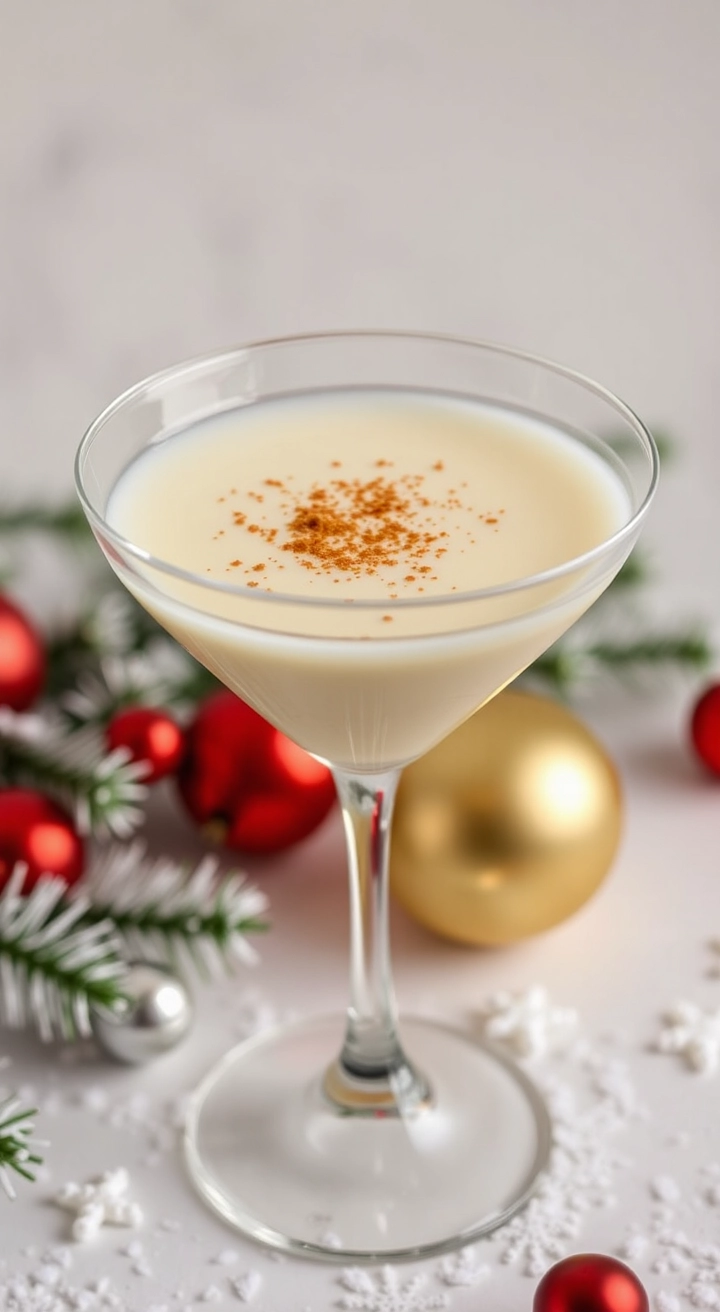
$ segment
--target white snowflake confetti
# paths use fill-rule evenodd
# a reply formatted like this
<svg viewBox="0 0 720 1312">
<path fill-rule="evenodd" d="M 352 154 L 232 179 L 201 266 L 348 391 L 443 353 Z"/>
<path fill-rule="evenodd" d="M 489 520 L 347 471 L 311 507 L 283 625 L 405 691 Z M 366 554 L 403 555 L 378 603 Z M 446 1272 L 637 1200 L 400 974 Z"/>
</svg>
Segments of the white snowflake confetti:
<svg viewBox="0 0 720 1312">
<path fill-rule="evenodd" d="M 648 1229 L 650 1236 L 645 1247 L 654 1246 L 644 1256 L 655 1276 L 674 1283 L 675 1287 L 666 1287 L 659 1290 L 654 1299 L 655 1312 L 680 1312 L 680 1308 L 720 1309 L 720 1244 L 703 1238 L 692 1238 L 675 1221 L 676 1211 L 686 1216 L 696 1214 L 696 1207 L 689 1208 L 687 1198 L 683 1197 L 671 1177 L 654 1177 L 649 1181 L 648 1190 L 651 1197 L 656 1198 L 658 1181 L 662 1193 L 667 1192 L 665 1185 L 670 1178 L 672 1199 L 659 1206 L 654 1204 Z M 717 1163 L 703 1164 L 699 1172 L 702 1184 L 717 1177 Z M 631 1231 L 629 1245 L 635 1232 Z"/>
<path fill-rule="evenodd" d="M 666 1175 L 660 1175 L 653 1178 L 650 1184 L 650 1189 L 653 1197 L 659 1201 L 666 1203 L 673 1203 L 678 1201 L 680 1197 L 680 1190 L 678 1185 L 674 1178 Z"/>
<path fill-rule="evenodd" d="M 212 1260 L 215 1265 L 226 1267 L 234 1265 L 239 1261 L 239 1253 L 234 1249 L 227 1248 L 220 1251 Z"/>
<path fill-rule="evenodd" d="M 660 1291 L 656 1297 L 655 1302 L 655 1307 L 658 1312 L 681 1312 L 681 1306 L 680 1301 L 677 1296 L 666 1291 Z"/>
<path fill-rule="evenodd" d="M 270 1002 L 256 989 L 246 989 L 237 1000 L 234 1025 L 234 1030 L 240 1038 L 252 1037 L 279 1024 L 281 1018 L 276 1007 Z"/>
<path fill-rule="evenodd" d="M 84 1242 L 95 1237 L 104 1224 L 135 1227 L 142 1223 L 143 1215 L 139 1205 L 129 1200 L 127 1196 L 130 1182 L 126 1168 L 118 1168 L 82 1185 L 74 1182 L 67 1183 L 55 1197 L 55 1203 L 76 1214 L 70 1231 L 74 1239 Z"/>
<path fill-rule="evenodd" d="M 681 1231 L 676 1232 L 662 1231 L 658 1237 L 662 1250 L 662 1256 L 654 1265 L 653 1269 L 663 1275 L 682 1272 L 687 1280 L 681 1291 L 682 1296 L 695 1308 L 720 1308 L 720 1247 L 716 1244 L 691 1240 Z"/>
<path fill-rule="evenodd" d="M 647 1251 L 649 1243 L 647 1236 L 633 1231 L 620 1246 L 618 1251 L 618 1255 L 630 1264 L 634 1264 L 643 1258 Z"/>
<path fill-rule="evenodd" d="M 705 1074 L 715 1073 L 720 1066 L 720 1008 L 707 1012 L 695 1004 L 683 1001 L 674 1005 L 662 1018 L 663 1028 L 655 1046 L 660 1053 L 681 1055 L 690 1069 Z"/>
<path fill-rule="evenodd" d="M 340 1278 L 340 1283 L 348 1292 L 339 1299 L 339 1306 L 346 1309 L 361 1309 L 367 1312 L 428 1312 L 432 1309 L 446 1308 L 448 1304 L 448 1295 L 427 1295 L 423 1292 L 427 1284 L 427 1275 L 420 1273 L 401 1283 L 395 1268 L 385 1266 L 376 1276 L 360 1268 L 346 1268 Z"/>
<path fill-rule="evenodd" d="M 242 1302 L 249 1303 L 253 1301 L 259 1292 L 262 1286 L 263 1280 L 261 1273 L 256 1270 L 250 1270 L 241 1276 L 231 1280 L 231 1286 L 238 1299 Z"/>
<path fill-rule="evenodd" d="M 510 1263 L 521 1262 L 524 1273 L 537 1278 L 554 1262 L 565 1256 L 579 1236 L 585 1216 L 590 1210 L 609 1207 L 614 1202 L 613 1183 L 617 1171 L 625 1160 L 612 1144 L 612 1137 L 641 1112 L 623 1062 L 607 1062 L 588 1050 L 584 1060 L 595 1099 L 589 1106 L 581 1106 L 575 1091 L 566 1084 L 549 1085 L 545 1090 L 553 1124 L 553 1149 L 549 1168 L 527 1206 L 501 1230 L 501 1262 Z"/>
<path fill-rule="evenodd" d="M 99 1086 L 91 1086 L 80 1094 L 80 1102 L 82 1107 L 86 1110 L 98 1115 L 101 1115 L 107 1111 L 110 1105 L 110 1097 L 106 1090 Z"/>
<path fill-rule="evenodd" d="M 81 1287 L 70 1285 L 64 1278 L 56 1279 L 53 1272 L 48 1282 L 43 1271 L 39 1269 L 29 1274 L 11 1275 L 0 1282 L 0 1309 L 4 1312 L 101 1312 L 131 1312 L 128 1307 L 106 1277 Z"/>
<path fill-rule="evenodd" d="M 487 1279 L 491 1274 L 491 1267 L 485 1263 L 479 1263 L 477 1259 L 477 1249 L 474 1245 L 463 1249 L 456 1253 L 442 1259 L 439 1264 L 438 1273 L 439 1278 L 446 1284 L 450 1286 L 473 1286 Z"/>
<path fill-rule="evenodd" d="M 535 985 L 521 992 L 500 991 L 491 995 L 483 1008 L 484 1030 L 487 1037 L 500 1042 L 520 1057 L 539 1058 L 566 1045 L 577 1025 L 577 1013 L 573 1008 L 557 1007 L 552 1003 L 545 988 Z"/>
<path fill-rule="evenodd" d="M 336 1250 L 340 1250 L 343 1246 L 343 1242 L 341 1236 L 331 1229 L 326 1229 L 319 1235 L 318 1242 L 322 1247 Z"/>
<path fill-rule="evenodd" d="M 136 1260 L 142 1258 L 144 1252 L 142 1243 L 138 1240 L 133 1240 L 122 1249 L 120 1250 L 123 1255 Z"/>
</svg>

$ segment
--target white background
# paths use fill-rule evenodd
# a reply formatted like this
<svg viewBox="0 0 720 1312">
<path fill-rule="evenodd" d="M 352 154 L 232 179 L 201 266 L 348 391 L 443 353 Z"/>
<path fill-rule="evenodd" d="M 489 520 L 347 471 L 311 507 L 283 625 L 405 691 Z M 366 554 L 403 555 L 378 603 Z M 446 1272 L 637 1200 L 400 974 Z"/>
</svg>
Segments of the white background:
<svg viewBox="0 0 720 1312">
<path fill-rule="evenodd" d="M 673 435 L 675 448 L 646 537 L 657 580 L 646 605 L 658 623 L 718 622 L 720 446 L 716 435 L 720 379 L 720 11 L 715 0 L 546 0 L 293 3 L 289 0 L 54 0 L 0 1 L 0 490 L 10 500 L 67 495 L 78 438 L 97 410 L 140 376 L 190 354 L 248 339 L 314 329 L 392 327 L 442 331 L 499 340 L 559 359 L 613 388 L 647 420 Z M 693 1208 L 701 1166 L 718 1159 L 717 1084 L 647 1051 L 663 1007 L 681 997 L 720 1007 L 720 980 L 709 978 L 708 937 L 720 935 L 717 842 L 720 794 L 691 761 L 684 728 L 697 683 L 629 694 L 606 686 L 580 704 L 623 773 L 627 812 L 625 839 L 610 880 L 579 916 L 541 939 L 498 953 L 466 951 L 435 941 L 398 914 L 395 922 L 400 1002 L 470 1014 L 495 986 L 543 982 L 559 1002 L 577 1006 L 591 1042 L 609 1035 L 629 1062 L 649 1119 L 624 1133 L 614 1209 L 588 1214 L 574 1248 L 613 1249 L 631 1224 L 649 1228 L 649 1180 L 670 1173 L 683 1187 L 676 1226 L 720 1237 L 720 1210 Z M 63 1095 L 49 1132 L 51 1181 L 0 1210 L 0 1277 L 33 1264 L 22 1250 L 63 1235 L 65 1219 L 41 1201 L 56 1184 L 124 1161 L 136 1167 L 137 1188 L 151 1220 L 143 1238 L 155 1276 L 132 1276 L 116 1233 L 74 1259 L 78 1285 L 107 1262 L 132 1309 L 167 1302 L 178 1283 L 197 1295 L 219 1273 L 207 1260 L 230 1244 L 266 1276 L 257 1304 L 268 1311 L 332 1307 L 342 1292 L 330 1269 L 274 1263 L 235 1240 L 194 1202 L 174 1150 L 151 1168 L 143 1137 L 113 1130 L 78 1102 L 92 1082 L 127 1098 L 143 1080 L 154 1101 L 187 1087 L 234 1035 L 245 980 L 203 997 L 214 1024 L 199 1025 L 187 1048 L 138 1077 L 90 1063 L 68 1068 L 24 1038 L 8 1038 L 16 1082 L 32 1082 L 42 1102 L 52 1080 Z M 272 898 L 274 926 L 251 984 L 277 1010 L 322 1010 L 344 996 L 345 914 L 338 827 L 332 822 L 307 845 L 257 873 Z M 498 1265 L 486 1290 L 450 1292 L 453 1307 L 527 1308 L 535 1282 Z M 171 830 L 193 851 L 201 849 L 170 800 L 152 830 L 159 847 Z M 651 1270 L 650 1258 L 637 1268 L 654 1296 L 683 1284 Z M 161 1217 L 183 1219 L 183 1239 L 152 1228 Z"/>
</svg>

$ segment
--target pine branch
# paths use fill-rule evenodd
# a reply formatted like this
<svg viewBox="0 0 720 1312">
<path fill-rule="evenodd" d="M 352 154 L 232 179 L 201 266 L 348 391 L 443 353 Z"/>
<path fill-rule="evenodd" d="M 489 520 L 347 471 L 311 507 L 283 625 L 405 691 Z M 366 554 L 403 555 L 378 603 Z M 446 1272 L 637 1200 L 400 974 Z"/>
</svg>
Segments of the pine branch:
<svg viewBox="0 0 720 1312">
<path fill-rule="evenodd" d="M 87 670 L 79 676 L 74 687 L 61 698 L 61 706 L 71 724 L 103 728 L 117 712 L 127 707 L 142 705 L 167 707 L 180 712 L 193 706 L 199 699 L 218 686 L 215 678 L 189 658 L 174 641 L 159 637 L 145 652 L 134 652 L 122 657 L 108 657 L 94 670 Z"/>
<path fill-rule="evenodd" d="M 262 917 L 267 908 L 266 896 L 235 872 L 218 879 L 216 859 L 207 857 L 190 873 L 168 858 L 147 859 L 142 843 L 114 844 L 99 858 L 81 885 L 69 892 L 62 878 L 44 875 L 28 895 L 21 894 L 27 868 L 18 863 L 0 895 L 0 1025 L 18 1029 L 34 1027 L 43 1040 L 90 1036 L 92 1009 L 113 1009 L 122 999 L 126 962 L 133 959 L 157 961 L 185 973 L 188 966 L 205 977 L 216 975 L 239 961 L 252 965 L 257 956 L 246 935 L 268 928 Z"/>
<path fill-rule="evenodd" d="M 634 588 L 647 583 L 650 572 L 644 555 L 636 548 L 626 559 L 609 587 L 602 596 L 609 597 L 619 592 Z"/>
<path fill-rule="evenodd" d="M 0 1186 L 11 1199 L 15 1197 L 15 1192 L 10 1176 L 10 1170 L 32 1182 L 35 1178 L 31 1167 L 41 1164 L 42 1158 L 33 1150 L 41 1144 L 33 1138 L 35 1109 L 23 1109 L 19 1098 L 11 1095 L 0 1100 Z"/>
<path fill-rule="evenodd" d="M 122 654 L 133 649 L 137 640 L 133 621 L 136 605 L 128 595 L 112 585 L 93 606 L 81 614 L 67 627 L 49 636 L 46 643 L 48 670 L 46 692 L 49 697 L 56 696 L 70 686 L 85 669 L 97 667 L 102 658 L 110 654 Z"/>
<path fill-rule="evenodd" d="M 126 968 L 115 927 L 106 919 L 85 920 L 90 900 L 83 894 L 67 900 L 65 882 L 57 877 L 43 875 L 28 896 L 21 892 L 26 873 L 25 865 L 18 863 L 0 895 L 0 1024 L 18 1029 L 34 1026 L 42 1039 L 86 1037 L 91 1033 L 90 1017 L 91 1007 L 112 1007 L 122 1000 L 122 978 Z"/>
<path fill-rule="evenodd" d="M 566 693 L 580 683 L 602 672 L 607 672 L 621 678 L 647 671 L 655 673 L 669 669 L 701 671 L 709 665 L 713 656 L 712 648 L 703 634 L 693 632 L 685 634 L 666 634 L 650 635 L 633 641 L 597 642 L 584 647 L 568 642 L 558 642 L 535 661 L 527 672 L 534 680 L 538 679 L 546 683 L 556 692 Z"/>
<path fill-rule="evenodd" d="M 239 960 L 251 965 L 257 958 L 245 935 L 268 928 L 262 917 L 268 906 L 264 893 L 247 884 L 244 876 L 232 872 L 218 879 L 216 858 L 204 857 L 193 873 L 167 858 L 147 859 L 142 842 L 129 845 L 115 844 L 94 866 L 84 885 L 90 904 L 83 912 L 84 923 L 111 921 L 122 939 L 127 957 L 159 961 L 183 972 L 188 964 L 204 976 L 216 975 Z"/>
<path fill-rule="evenodd" d="M 655 667 L 671 665 L 700 670 L 706 667 L 712 658 L 711 648 L 703 635 L 690 633 L 677 635 L 667 634 L 645 637 L 629 643 L 615 642 L 600 642 L 590 647 L 588 653 L 589 658 L 606 668 L 619 672 L 640 666 Z"/>
<path fill-rule="evenodd" d="M 102 836 L 109 833 L 119 837 L 128 837 L 142 820 L 141 804 L 148 791 L 140 781 L 148 771 L 145 763 L 133 762 L 125 748 L 107 753 L 101 736 L 91 728 L 69 733 L 64 725 L 44 717 L 32 715 L 15 715 L 6 709 L 0 709 L 0 774 L 6 784 L 36 787 L 49 792 L 71 808 L 80 832 Z"/>
<path fill-rule="evenodd" d="M 95 595 L 91 605 L 61 630 L 50 634 L 46 641 L 48 669 L 45 695 L 55 697 L 67 691 L 87 670 L 97 674 L 104 659 L 123 656 L 144 650 L 161 636 L 171 646 L 172 640 L 168 639 L 160 627 L 118 583 L 111 571 L 103 570 L 104 588 L 100 596 Z"/>
<path fill-rule="evenodd" d="M 104 726 L 117 711 L 132 705 L 162 705 L 180 710 L 192 705 L 218 686 L 217 680 L 184 651 L 124 590 L 115 585 L 111 575 L 111 585 L 101 598 L 69 627 L 50 637 L 47 643 L 48 671 L 46 696 L 60 699 L 67 717 L 75 726 L 88 723 Z"/>
<path fill-rule="evenodd" d="M 92 542 L 92 536 L 83 512 L 79 504 L 74 500 L 60 506 L 54 507 L 36 503 L 15 507 L 7 506 L 0 508 L 0 535 L 8 536 L 31 531 L 41 531 L 74 542 Z"/>
<path fill-rule="evenodd" d="M 626 432 L 611 434 L 607 434 L 605 439 L 610 447 L 619 455 L 625 457 L 629 456 L 633 458 L 637 455 L 635 439 L 629 437 Z M 658 452 L 660 463 L 664 464 L 675 455 L 675 442 L 672 436 L 666 430 L 653 428 L 652 433 Z"/>
</svg>

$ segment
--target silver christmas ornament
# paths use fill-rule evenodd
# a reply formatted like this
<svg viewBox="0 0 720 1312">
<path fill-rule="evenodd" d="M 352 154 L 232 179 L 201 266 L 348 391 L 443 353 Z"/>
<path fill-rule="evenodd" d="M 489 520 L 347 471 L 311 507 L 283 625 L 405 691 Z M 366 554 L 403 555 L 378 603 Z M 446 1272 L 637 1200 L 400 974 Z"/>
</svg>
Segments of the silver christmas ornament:
<svg viewBox="0 0 720 1312">
<path fill-rule="evenodd" d="M 130 964 L 120 983 L 125 997 L 114 1009 L 92 1009 L 91 1022 L 95 1039 L 104 1050 L 119 1061 L 129 1064 L 143 1064 L 173 1048 L 185 1037 L 191 1026 L 193 1011 L 191 1000 L 183 983 L 163 966 L 139 962 Z"/>
</svg>

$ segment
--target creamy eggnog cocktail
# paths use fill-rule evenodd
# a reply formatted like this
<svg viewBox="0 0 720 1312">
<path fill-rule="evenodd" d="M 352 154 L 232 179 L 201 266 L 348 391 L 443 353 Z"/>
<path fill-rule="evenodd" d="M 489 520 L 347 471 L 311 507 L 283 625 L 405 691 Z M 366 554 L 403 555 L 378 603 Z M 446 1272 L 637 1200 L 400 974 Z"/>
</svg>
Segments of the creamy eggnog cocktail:
<svg viewBox="0 0 720 1312">
<path fill-rule="evenodd" d="M 597 580 L 584 587 L 582 569 L 540 591 L 508 593 L 480 606 L 471 599 L 476 590 L 503 587 L 592 552 L 621 526 L 628 515 L 628 492 L 599 456 L 551 426 L 493 407 L 409 392 L 347 391 L 265 402 L 201 422 L 146 449 L 123 474 L 110 499 L 107 520 L 116 531 L 154 556 L 206 581 L 237 585 L 231 594 L 209 596 L 212 614 L 205 610 L 202 591 L 181 579 L 165 578 L 160 597 L 135 578 L 132 589 L 180 641 L 220 678 L 306 748 L 335 763 L 370 771 L 408 761 L 427 749 L 544 650 L 592 599 Z M 267 633 L 262 596 L 278 598 L 277 632 Z M 407 605 L 445 597 L 454 601 L 453 607 Z M 292 598 L 336 605 L 293 607 Z"/>
<path fill-rule="evenodd" d="M 287 1252 L 347 1263 L 427 1256 L 468 1244 L 503 1223 L 527 1200 L 547 1161 L 551 1139 L 548 1110 L 524 1071 L 472 1035 L 424 1018 L 397 1022 L 389 953 L 388 856 L 393 799 L 401 767 L 433 746 L 545 650 L 611 582 L 638 535 L 654 489 L 658 462 L 650 436 L 628 408 L 585 378 L 521 353 L 476 343 L 399 334 L 344 334 L 263 343 L 178 366 L 137 385 L 99 416 L 82 441 L 77 464 L 79 494 L 98 541 L 122 581 L 152 614 L 230 688 L 333 769 L 345 830 L 350 887 L 349 1004 L 344 1015 L 314 1016 L 248 1040 L 220 1061 L 200 1085 L 190 1106 L 184 1144 L 190 1175 L 209 1205 L 239 1231 Z M 298 973 L 308 969 L 302 941 L 290 955 Z M 335 932 L 326 915 L 318 935 Z"/>
</svg>

